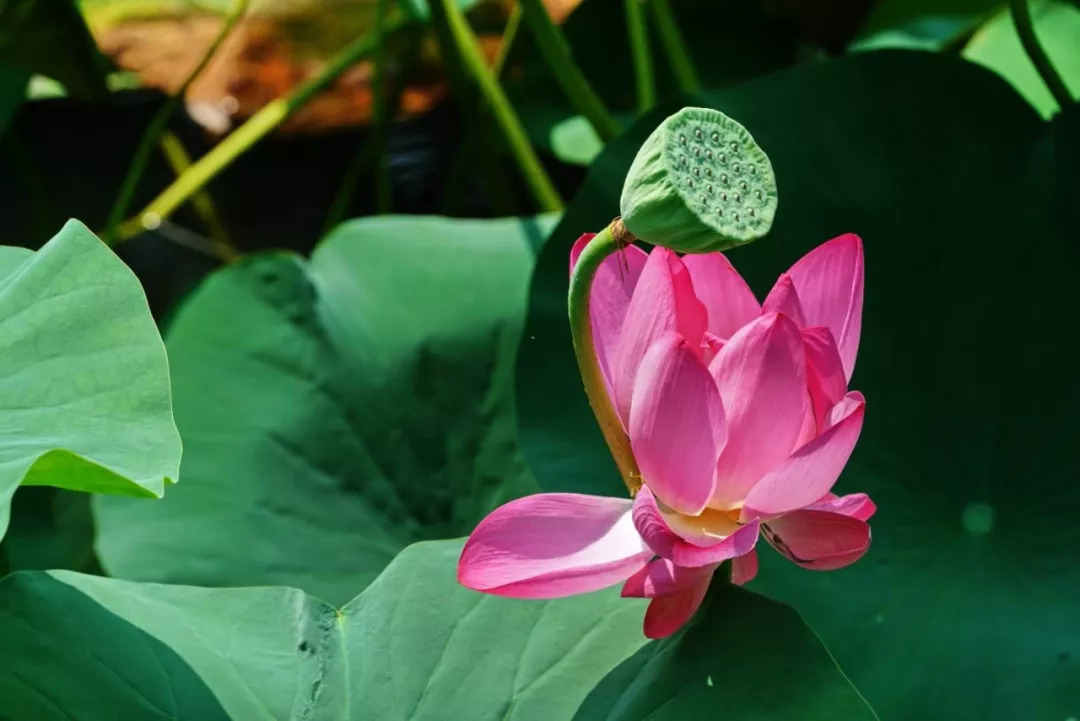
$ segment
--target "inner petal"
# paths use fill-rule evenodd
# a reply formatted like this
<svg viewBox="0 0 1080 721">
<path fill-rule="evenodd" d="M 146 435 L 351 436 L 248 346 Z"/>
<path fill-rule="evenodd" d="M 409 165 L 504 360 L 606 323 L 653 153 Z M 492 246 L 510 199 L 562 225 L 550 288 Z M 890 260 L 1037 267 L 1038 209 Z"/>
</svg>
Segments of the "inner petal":
<svg viewBox="0 0 1080 721">
<path fill-rule="evenodd" d="M 682 514 L 660 505 L 661 514 L 671 530 L 686 541 L 694 545 L 704 547 L 711 546 L 726 538 L 740 528 L 739 518 L 740 510 L 722 510 L 707 508 L 698 515 Z"/>
</svg>

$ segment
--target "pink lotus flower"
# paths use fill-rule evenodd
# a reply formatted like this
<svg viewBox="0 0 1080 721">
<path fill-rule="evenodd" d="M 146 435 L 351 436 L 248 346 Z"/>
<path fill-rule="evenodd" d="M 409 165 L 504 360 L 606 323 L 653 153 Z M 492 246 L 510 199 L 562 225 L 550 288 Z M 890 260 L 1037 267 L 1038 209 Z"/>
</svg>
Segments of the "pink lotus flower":
<svg viewBox="0 0 1080 721">
<path fill-rule="evenodd" d="M 782 274 L 762 305 L 721 253 L 684 256 L 658 246 L 649 254 L 631 245 L 622 257 L 608 257 L 598 271 L 590 291 L 590 313 L 599 366 L 640 470 L 642 485 L 632 500 L 563 493 L 539 494 L 515 500 L 493 511 L 471 534 L 459 559 L 458 580 L 467 587 L 496 595 L 521 598 L 550 598 L 588 592 L 624 581 L 623 596 L 651 598 L 643 628 L 651 639 L 671 635 L 690 618 L 702 602 L 715 568 L 732 559 L 732 581 L 744 584 L 756 575 L 758 535 L 795 564 L 814 570 L 831 570 L 853 563 L 868 549 L 874 505 L 864 493 L 838 497 L 829 493 L 857 442 L 864 416 L 864 397 L 847 389 L 859 343 L 863 294 L 863 250 L 859 237 L 847 234 L 819 246 Z M 592 235 L 581 237 L 570 254 L 572 266 Z"/>
</svg>

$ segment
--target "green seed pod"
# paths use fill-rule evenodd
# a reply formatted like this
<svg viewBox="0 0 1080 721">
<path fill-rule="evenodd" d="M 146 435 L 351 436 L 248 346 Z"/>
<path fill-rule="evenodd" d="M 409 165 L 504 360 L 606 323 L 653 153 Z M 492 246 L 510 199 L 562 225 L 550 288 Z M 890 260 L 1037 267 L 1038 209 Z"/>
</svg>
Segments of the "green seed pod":
<svg viewBox="0 0 1080 721">
<path fill-rule="evenodd" d="M 766 234 L 771 227 L 778 201 L 775 177 L 768 157 L 744 127 L 719 111 L 701 108 L 685 108 L 663 121 L 644 143 L 635 158 L 625 181 L 620 202 L 622 220 L 629 232 L 647 242 L 681 252 L 696 253 L 723 250 L 750 242 Z"/>
</svg>

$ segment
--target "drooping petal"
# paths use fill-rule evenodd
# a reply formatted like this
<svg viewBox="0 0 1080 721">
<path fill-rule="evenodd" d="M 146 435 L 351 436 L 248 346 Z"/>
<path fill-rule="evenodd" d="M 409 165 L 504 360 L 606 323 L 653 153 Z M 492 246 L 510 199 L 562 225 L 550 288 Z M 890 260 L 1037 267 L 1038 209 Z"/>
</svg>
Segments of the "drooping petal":
<svg viewBox="0 0 1080 721">
<path fill-rule="evenodd" d="M 643 479 L 667 506 L 684 513 L 699 513 L 705 506 L 713 494 L 717 457 L 726 436 L 723 410 L 716 385 L 706 366 L 678 333 L 669 332 L 654 343 L 641 362 L 634 390 L 629 423 L 629 439 Z"/>
<path fill-rule="evenodd" d="M 783 314 L 765 315 L 745 326 L 727 342 L 710 365 L 710 370 L 716 380 L 727 419 L 728 441 L 721 452 L 717 468 L 716 489 L 710 505 L 721 509 L 738 507 L 755 482 L 787 460 L 800 438 L 809 402 L 807 390 L 804 344 L 796 324 Z"/>
<path fill-rule="evenodd" d="M 654 495 L 647 486 L 643 486 L 635 496 L 632 516 L 636 528 L 648 546 L 658 555 L 672 561 L 677 565 L 688 567 L 700 567 L 718 563 L 746 554 L 755 547 L 759 531 L 759 523 L 755 520 L 737 527 L 729 536 L 715 540 L 711 545 L 701 546 L 690 542 L 680 536 L 669 526 Z"/>
<path fill-rule="evenodd" d="M 847 380 L 835 341 L 830 330 L 822 326 L 802 329 L 807 365 L 807 380 L 813 414 L 817 428 L 816 434 L 825 428 L 826 416 L 834 406 L 842 400 L 847 391 Z"/>
<path fill-rule="evenodd" d="M 695 295 L 689 274 L 679 257 L 672 251 L 657 246 L 649 255 L 641 274 L 626 312 L 616 348 L 612 365 L 615 406 L 626 427 L 628 424 L 635 380 L 643 357 L 653 343 L 666 333 L 674 331 L 680 334 L 691 348 L 699 347 L 705 330 L 706 320 L 705 308 Z"/>
<path fill-rule="evenodd" d="M 800 328 L 806 325 L 804 313 L 793 281 L 789 274 L 785 273 L 779 277 L 762 305 L 762 314 L 781 313 L 792 319 Z"/>
<path fill-rule="evenodd" d="M 853 391 L 833 408 L 826 420 L 828 428 L 815 439 L 800 448 L 780 467 L 763 478 L 751 490 L 747 496 L 742 515 L 743 520 L 786 513 L 806 507 L 822 499 L 835 483 L 853 451 L 862 427 L 866 401 L 859 392 Z"/>
<path fill-rule="evenodd" d="M 458 581 L 466 587 L 496 595 L 521 598 L 554 598 L 597 590 L 625 580 L 645 565 L 654 556 L 634 527 L 630 500 L 564 493 L 530 495 L 501 506 L 486 517 L 471 534 L 459 558 Z"/>
<path fill-rule="evenodd" d="M 744 555 L 736 558 L 732 561 L 732 583 L 739 585 L 744 585 L 756 577 L 758 570 L 758 558 L 756 549 Z"/>
<path fill-rule="evenodd" d="M 873 516 L 876 511 L 876 506 L 870 498 L 864 493 L 849 494 L 844 496 L 837 496 L 831 493 L 821 500 L 808 506 L 806 510 L 817 510 L 842 514 L 862 521 L 866 521 Z"/>
<path fill-rule="evenodd" d="M 766 539 L 782 554 L 800 566 L 814 570 L 832 570 L 846 566 L 858 560 L 868 549 L 871 537 L 870 526 L 864 521 L 842 514 L 823 511 L 801 510 L 771 520 L 761 528 Z"/>
<path fill-rule="evenodd" d="M 669 560 L 660 558 L 652 561 L 645 567 L 629 578 L 624 585 L 621 594 L 624 597 L 651 598 L 678 593 L 695 586 L 700 580 L 702 576 L 711 577 L 718 564 L 691 568 L 677 566 Z"/>
<path fill-rule="evenodd" d="M 660 639 L 668 637 L 680 629 L 694 614 L 700 606 L 706 595 L 710 584 L 711 572 L 700 576 L 692 586 L 678 593 L 654 598 L 648 606 L 644 620 L 644 635 L 651 639 Z"/>
<path fill-rule="evenodd" d="M 804 313 L 807 326 L 827 326 L 836 339 L 846 376 L 850 380 L 854 368 L 860 338 L 863 301 L 864 269 L 863 247 L 860 238 L 853 234 L 847 234 L 824 243 L 799 260 L 788 272 L 794 282 Z"/>
<path fill-rule="evenodd" d="M 738 329 L 761 314 L 761 307 L 745 281 L 721 252 L 685 255 L 683 262 L 690 274 L 693 284 L 694 292 L 704 305 L 708 318 L 707 328 L 710 333 L 723 340 L 730 338 Z"/>
<path fill-rule="evenodd" d="M 648 256 L 640 247 L 630 245 L 618 253 L 605 259 L 595 274 L 590 291 L 589 310 L 594 342 L 600 367 L 605 381 L 609 397 L 613 397 L 612 368 L 615 349 L 630 300 Z M 581 236 L 575 243 L 571 251 L 570 260 L 571 274 L 583 249 L 596 234 L 590 233 Z"/>
</svg>

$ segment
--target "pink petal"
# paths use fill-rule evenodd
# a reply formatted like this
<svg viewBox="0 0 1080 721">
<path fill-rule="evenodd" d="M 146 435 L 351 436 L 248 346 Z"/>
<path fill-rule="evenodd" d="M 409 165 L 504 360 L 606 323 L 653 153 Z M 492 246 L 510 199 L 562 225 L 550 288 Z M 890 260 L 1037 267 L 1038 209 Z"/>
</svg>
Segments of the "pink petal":
<svg viewBox="0 0 1080 721">
<path fill-rule="evenodd" d="M 758 559 L 756 549 L 749 552 L 732 560 L 732 583 L 739 585 L 743 585 L 749 582 L 755 578 L 758 572 Z"/>
<path fill-rule="evenodd" d="M 865 404 L 861 393 L 855 391 L 848 394 L 830 413 L 826 420 L 827 430 L 812 441 L 801 447 L 781 467 L 770 473 L 754 486 L 747 496 L 742 516 L 744 520 L 764 516 L 787 513 L 810 505 L 823 498 L 835 483 L 851 455 L 862 428 Z"/>
<path fill-rule="evenodd" d="M 788 272 L 793 280 L 800 299 L 807 326 L 828 326 L 836 339 L 846 376 L 849 380 L 854 368 L 860 337 L 863 300 L 864 260 L 862 242 L 855 234 L 846 234 L 825 243 L 813 250 L 796 263 Z"/>
<path fill-rule="evenodd" d="M 463 549 L 458 566 L 458 581 L 467 587 L 496 595 L 520 598 L 552 598 L 593 591 L 625 580 L 645 565 L 654 555 L 634 528 L 629 500 L 565 493 L 529 495 L 501 506 L 486 517 L 471 534 Z"/>
<path fill-rule="evenodd" d="M 876 511 L 876 506 L 870 498 L 864 493 L 851 494 L 840 497 L 830 493 L 821 500 L 808 506 L 806 510 L 817 510 L 841 514 L 865 521 L 872 517 Z"/>
<path fill-rule="evenodd" d="M 720 509 L 737 507 L 756 482 L 785 461 L 796 446 L 808 411 L 805 353 L 802 338 L 795 323 L 784 315 L 770 314 L 761 317 L 740 329 L 724 346 L 710 365 L 710 370 L 716 380 L 727 419 L 728 439 L 720 455 L 717 469 L 716 490 L 710 505 Z"/>
<path fill-rule="evenodd" d="M 701 567 L 691 568 L 678 566 L 666 559 L 655 559 L 628 579 L 624 585 L 621 594 L 624 597 L 651 598 L 678 593 L 690 589 L 699 583 L 702 577 L 710 578 L 718 564 Z"/>
<path fill-rule="evenodd" d="M 616 408 L 625 425 L 628 425 L 635 380 L 643 357 L 651 345 L 664 334 L 673 331 L 678 332 L 692 349 L 699 347 L 705 330 L 706 318 L 705 308 L 695 296 L 689 274 L 679 257 L 672 251 L 657 246 L 649 255 L 629 305 L 615 351 L 612 367 Z"/>
<path fill-rule="evenodd" d="M 654 598 L 648 606 L 644 620 L 644 635 L 651 639 L 660 639 L 668 637 L 680 629 L 694 614 L 700 606 L 708 591 L 712 574 L 703 574 L 692 587 L 675 594 Z"/>
<path fill-rule="evenodd" d="M 595 274 L 590 292 L 589 310 L 595 348 L 609 396 L 613 398 L 612 373 L 611 368 L 618 339 L 630 300 L 648 256 L 642 249 L 632 245 L 618 253 L 605 259 Z M 571 273 L 584 247 L 596 235 L 591 233 L 581 236 L 575 243 L 571 251 L 570 261 Z"/>
<path fill-rule="evenodd" d="M 827 415 L 834 406 L 842 400 L 847 391 L 847 380 L 839 354 L 831 332 L 828 328 L 821 326 L 802 330 L 807 363 L 807 379 L 813 413 L 817 428 L 824 431 Z"/>
<path fill-rule="evenodd" d="M 668 332 L 652 345 L 640 364 L 633 395 L 629 426 L 629 439 L 644 482 L 671 508 L 684 513 L 698 513 L 705 507 L 713 493 L 715 468 L 720 449 L 726 436 L 723 411 L 718 390 L 707 368 L 678 333 Z"/>
<path fill-rule="evenodd" d="M 780 313 L 789 317 L 800 327 L 806 326 L 804 313 L 793 281 L 788 274 L 784 273 L 779 278 L 762 305 L 762 313 Z"/>
<path fill-rule="evenodd" d="M 730 535 L 721 539 L 716 539 L 712 545 L 700 546 L 683 539 L 668 526 L 654 495 L 647 486 L 643 486 L 635 497 L 632 516 L 634 524 L 643 540 L 657 555 L 670 560 L 679 566 L 700 567 L 714 564 L 749 553 L 756 545 L 760 524 L 755 520 L 740 526 Z"/>
<path fill-rule="evenodd" d="M 704 363 L 708 365 L 716 355 L 722 348 L 726 341 L 708 332 L 703 335 L 701 347 L 701 356 Z"/>
<path fill-rule="evenodd" d="M 750 288 L 722 253 L 705 253 L 685 255 L 683 262 L 692 279 L 694 291 L 705 307 L 708 319 L 707 328 L 709 332 L 723 340 L 730 338 L 738 329 L 761 314 L 761 308 Z"/>
<path fill-rule="evenodd" d="M 801 510 L 771 520 L 761 528 L 766 539 L 782 554 L 800 566 L 814 570 L 832 570 L 846 566 L 858 560 L 868 549 L 871 535 L 869 525 L 864 521 L 841 514 L 822 511 Z"/>
</svg>

